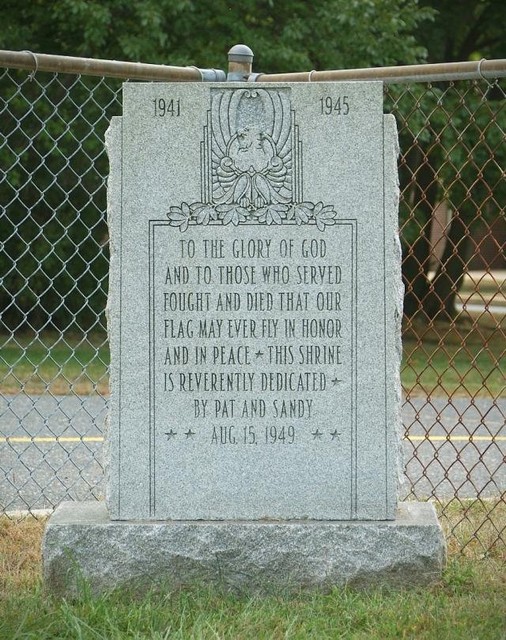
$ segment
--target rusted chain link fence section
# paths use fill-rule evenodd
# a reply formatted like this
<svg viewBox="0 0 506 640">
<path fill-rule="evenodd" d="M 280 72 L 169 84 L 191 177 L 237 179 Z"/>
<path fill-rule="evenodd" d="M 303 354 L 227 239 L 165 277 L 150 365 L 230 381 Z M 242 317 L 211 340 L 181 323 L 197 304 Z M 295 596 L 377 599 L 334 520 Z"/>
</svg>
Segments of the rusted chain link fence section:
<svg viewBox="0 0 506 640">
<path fill-rule="evenodd" d="M 403 497 L 437 502 L 451 544 L 463 550 L 477 544 L 485 553 L 506 542 L 505 399 L 506 261 L 505 182 L 506 80 L 487 77 L 476 80 L 385 84 L 385 108 L 396 115 L 400 137 L 400 222 L 404 262 L 405 303 L 403 372 L 406 480 Z M 103 496 L 102 442 L 108 399 L 108 348 L 105 321 L 108 267 L 108 240 L 106 218 L 106 182 L 108 167 L 103 138 L 111 117 L 120 114 L 120 79 L 0 69 L 1 104 L 0 261 L 1 354 L 0 363 L 0 508 L 6 512 L 52 508 L 63 500 L 99 499 Z M 454 512 L 465 505 L 464 515 L 455 521 Z"/>
<path fill-rule="evenodd" d="M 452 523 L 450 540 L 460 548 L 478 545 L 486 552 L 506 541 L 506 514 L 505 501 L 506 473 L 504 458 L 506 447 L 505 349 L 506 311 L 505 209 L 506 195 L 505 179 L 506 84 L 504 79 L 386 86 L 386 106 L 397 118 L 400 137 L 400 224 L 403 253 L 403 276 L 405 288 L 403 338 L 404 356 L 402 374 L 404 393 L 404 424 L 406 436 L 406 470 L 409 498 L 433 498 L 440 504 L 443 524 Z M 456 525 L 452 513 L 464 504 L 464 516 Z M 478 515 L 479 527 L 470 530 L 469 521 Z"/>
</svg>

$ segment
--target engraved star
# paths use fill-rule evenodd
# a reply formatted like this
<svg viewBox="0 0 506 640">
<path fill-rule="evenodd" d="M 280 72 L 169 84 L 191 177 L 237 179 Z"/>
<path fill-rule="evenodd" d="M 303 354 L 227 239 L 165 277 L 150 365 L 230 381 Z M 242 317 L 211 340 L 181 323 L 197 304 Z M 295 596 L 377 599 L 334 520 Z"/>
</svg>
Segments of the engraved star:
<svg viewBox="0 0 506 640">
<path fill-rule="evenodd" d="M 341 433 L 336 430 L 332 431 L 334 432 L 330 432 L 330 433 L 332 440 L 337 439 L 339 442 L 339 440 Z"/>
<path fill-rule="evenodd" d="M 332 382 L 335 387 L 337 384 L 342 382 L 342 380 L 335 378 L 331 380 L 333 381 Z"/>
<path fill-rule="evenodd" d="M 177 432 L 176 432 L 171 429 L 169 432 L 165 432 L 165 434 L 169 440 L 176 436 L 177 434 Z"/>
<path fill-rule="evenodd" d="M 316 439 L 321 439 L 323 435 L 323 433 L 319 431 L 318 427 L 315 432 L 312 432 L 313 438 Z"/>
<path fill-rule="evenodd" d="M 260 351 L 257 351 L 255 355 L 256 355 L 257 358 L 261 357 L 265 354 L 263 352 L 259 350 Z"/>
<path fill-rule="evenodd" d="M 191 428 L 186 432 L 185 431 L 186 438 L 192 438 L 195 434 L 196 433 L 192 431 Z"/>
</svg>

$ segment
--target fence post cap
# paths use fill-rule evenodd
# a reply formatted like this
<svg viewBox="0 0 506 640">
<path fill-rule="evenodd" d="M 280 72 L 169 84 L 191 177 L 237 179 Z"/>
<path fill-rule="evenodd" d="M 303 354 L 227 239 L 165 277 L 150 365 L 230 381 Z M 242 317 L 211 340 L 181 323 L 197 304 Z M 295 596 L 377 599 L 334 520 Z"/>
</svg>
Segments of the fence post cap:
<svg viewBox="0 0 506 640">
<path fill-rule="evenodd" d="M 228 55 L 229 62 L 247 62 L 252 63 L 254 56 L 253 52 L 247 45 L 241 44 L 236 44 L 229 50 Z"/>
</svg>

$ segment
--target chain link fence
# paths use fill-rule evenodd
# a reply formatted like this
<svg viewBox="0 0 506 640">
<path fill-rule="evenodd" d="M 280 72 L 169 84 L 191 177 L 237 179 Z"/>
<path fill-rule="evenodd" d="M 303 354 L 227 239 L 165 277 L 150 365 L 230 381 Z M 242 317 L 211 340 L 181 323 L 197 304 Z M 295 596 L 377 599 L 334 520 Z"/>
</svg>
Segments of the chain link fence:
<svg viewBox="0 0 506 640">
<path fill-rule="evenodd" d="M 478 546 L 485 553 L 506 542 L 505 398 L 506 264 L 505 178 L 506 87 L 503 79 L 475 81 L 397 84 L 385 85 L 385 108 L 396 115 L 400 137 L 401 226 L 405 299 L 403 371 L 406 480 L 403 498 L 436 501 L 451 544 L 460 550 Z M 4 511 L 51 509 L 63 500 L 99 499 L 103 496 L 102 431 L 108 403 L 108 347 L 104 314 L 107 293 L 108 241 L 106 218 L 106 180 L 108 168 L 103 139 L 111 116 L 121 114 L 121 80 L 65 74 L 4 70 L 0 72 L 1 95 L 0 270 L 0 508 Z M 459 519 L 451 518 L 458 507 Z"/>
</svg>

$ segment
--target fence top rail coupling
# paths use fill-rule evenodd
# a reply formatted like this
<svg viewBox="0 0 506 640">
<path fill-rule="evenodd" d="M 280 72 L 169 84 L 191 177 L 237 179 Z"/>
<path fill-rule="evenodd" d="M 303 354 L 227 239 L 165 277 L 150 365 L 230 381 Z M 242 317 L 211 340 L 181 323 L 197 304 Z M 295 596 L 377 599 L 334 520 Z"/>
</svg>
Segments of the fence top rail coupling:
<svg viewBox="0 0 506 640">
<path fill-rule="evenodd" d="M 235 45 L 229 52 L 229 71 L 227 77 L 224 71 L 217 69 L 201 69 L 194 66 L 182 67 L 109 60 L 104 60 L 35 53 L 28 51 L 14 51 L 0 50 L 0 67 L 25 69 L 33 73 L 38 71 L 57 72 L 141 80 L 183 82 L 222 81 L 277 82 L 353 81 L 362 80 L 380 80 L 387 83 L 429 82 L 459 80 L 490 80 L 506 76 L 506 59 L 470 61 L 371 68 L 311 71 L 270 74 L 250 72 L 254 53 L 245 45 Z"/>
<path fill-rule="evenodd" d="M 182 67 L 109 60 L 104 60 L 45 54 L 22 51 L 17 52 L 4 50 L 0 50 L 0 67 L 24 69 L 34 72 L 40 71 L 133 79 L 141 80 L 183 82 L 220 81 L 225 80 L 225 74 L 222 70 L 210 69 L 200 69 L 194 66 Z"/>
</svg>

